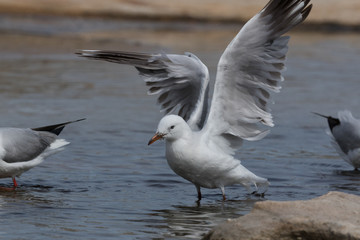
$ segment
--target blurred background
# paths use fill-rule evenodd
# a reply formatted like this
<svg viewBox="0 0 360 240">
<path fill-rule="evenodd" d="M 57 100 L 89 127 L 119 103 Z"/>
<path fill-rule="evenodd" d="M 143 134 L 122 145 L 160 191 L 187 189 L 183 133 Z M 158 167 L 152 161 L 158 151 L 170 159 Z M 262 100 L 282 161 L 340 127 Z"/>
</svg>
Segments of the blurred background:
<svg viewBox="0 0 360 240">
<path fill-rule="evenodd" d="M 360 0 L 313 0 L 313 8 L 307 20 L 289 33 L 291 37 L 282 91 L 273 98 L 276 104 L 271 106 L 276 126 L 266 138 L 258 142 L 246 142 L 237 155 L 243 165 L 258 175 L 269 179 L 271 185 L 264 198 L 250 195 L 240 186 L 233 186 L 226 189 L 229 200 L 223 203 L 219 189 L 203 189 L 204 197 L 200 204 L 196 203 L 196 191 L 194 186 L 172 172 L 165 161 L 163 141 L 147 147 L 147 142 L 154 132 L 161 117 L 155 97 L 146 95 L 147 88 L 133 67 L 79 58 L 74 53 L 80 49 L 96 49 L 176 53 L 191 52 L 198 56 L 209 68 L 212 84 L 215 78 L 217 62 L 223 51 L 245 22 L 265 6 L 267 0 L 190 0 L 101 0 L 0 0 L 0 126 L 35 127 L 86 117 L 86 121 L 67 126 L 62 133 L 63 137 L 72 143 L 66 150 L 51 157 L 37 167 L 23 174 L 18 180 L 19 188 L 14 192 L 0 192 L 0 238 L 19 239 L 198 239 L 216 224 L 248 213 L 256 201 L 310 199 L 334 190 L 356 194 L 360 193 L 360 175 L 342 160 L 331 146 L 325 131 L 328 123 L 310 112 L 314 111 L 335 116 L 338 110 L 350 109 L 356 117 L 360 117 L 359 103 L 360 47 Z M 11 179 L 0 179 L 0 186 L 11 186 Z"/>
<path fill-rule="evenodd" d="M 253 13 L 264 7 L 267 1 L 263 0 L 243 1 L 245 0 L 225 0 L 221 1 L 213 0 L 202 0 L 194 1 L 188 0 L 178 1 L 154 0 L 150 1 L 144 0 L 104 0 L 100 2 L 95 0 L 64 0 L 60 1 L 50 0 L 21 0 L 17 1 L 5 0 L 0 0 L 0 13 L 27 14 L 41 14 L 50 15 L 73 16 L 117 18 L 122 18 L 174 20 L 187 20 L 191 19 L 199 21 L 244 21 L 253 16 Z M 318 0 L 313 2 L 316 6 L 307 22 L 325 23 L 329 22 L 334 23 L 354 25 L 359 24 L 360 18 L 358 14 L 360 7 L 359 1 L 353 0 L 338 1 L 334 0 Z"/>
<path fill-rule="evenodd" d="M 258 11 L 264 7 L 267 1 L 263 0 L 244 1 L 228 0 L 221 1 L 213 0 L 203 0 L 193 1 L 189 0 L 179 1 L 155 0 L 151 1 L 143 0 L 105 0 L 100 3 L 96 0 L 64 0 L 60 1 L 50 0 L 0 0 L 0 30 L 2 34 L 1 45 L 10 52 L 14 48 L 24 52 L 39 51 L 57 45 L 53 51 L 62 52 L 72 50 L 76 48 L 101 42 L 101 46 L 107 46 L 112 47 L 114 43 L 118 44 L 122 42 L 134 42 L 134 44 L 148 44 L 166 46 L 173 44 L 173 38 L 179 37 L 172 34 L 161 39 L 151 39 L 151 34 L 154 30 L 164 32 L 171 29 L 182 33 L 186 30 L 198 32 L 210 27 L 216 27 L 221 30 L 243 24 Z M 297 30 L 334 32 L 343 31 L 359 31 L 360 21 L 360 2 L 356 0 L 337 1 L 333 0 L 315 0 L 312 12 L 306 21 Z M 137 37 L 141 28 L 140 33 L 146 35 L 145 40 L 142 36 Z M 36 48 L 37 44 L 41 45 L 40 49 Z M 21 45 L 20 39 L 16 36 L 21 36 Z M 56 36 L 56 39 L 48 39 Z M 187 40 L 180 44 L 186 44 Z"/>
</svg>

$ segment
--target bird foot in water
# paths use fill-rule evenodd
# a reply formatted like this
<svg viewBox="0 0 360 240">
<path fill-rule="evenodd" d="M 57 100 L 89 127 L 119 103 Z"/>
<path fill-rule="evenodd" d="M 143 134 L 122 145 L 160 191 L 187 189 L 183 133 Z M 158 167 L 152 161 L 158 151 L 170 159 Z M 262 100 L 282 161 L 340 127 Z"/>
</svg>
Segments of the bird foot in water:
<svg viewBox="0 0 360 240">
<path fill-rule="evenodd" d="M 258 197 L 264 197 L 265 195 L 264 191 L 263 193 L 256 192 L 258 191 L 254 191 L 250 194 Z"/>
<path fill-rule="evenodd" d="M 6 187 L 0 187 L 0 191 L 7 191 L 5 192 L 15 191 L 15 189 L 16 189 L 18 185 L 16 181 L 15 177 L 12 178 L 13 182 L 13 186 L 12 188 Z"/>
</svg>

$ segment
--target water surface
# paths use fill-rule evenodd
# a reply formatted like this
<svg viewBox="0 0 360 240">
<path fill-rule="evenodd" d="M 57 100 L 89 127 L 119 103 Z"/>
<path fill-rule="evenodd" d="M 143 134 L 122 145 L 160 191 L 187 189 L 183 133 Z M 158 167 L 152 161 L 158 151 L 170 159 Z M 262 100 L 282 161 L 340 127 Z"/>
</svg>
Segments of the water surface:
<svg viewBox="0 0 360 240">
<path fill-rule="evenodd" d="M 281 201 L 310 199 L 332 191 L 360 194 L 360 174 L 338 157 L 325 132 L 327 121 L 309 113 L 313 111 L 334 115 L 338 110 L 349 109 L 359 118 L 359 57 L 360 49 L 359 36 L 355 34 L 336 34 L 292 33 L 285 77 L 282 92 L 274 96 L 275 104 L 271 107 L 276 125 L 264 140 L 256 142 L 246 142 L 237 156 L 245 166 L 258 175 L 269 179 L 271 185 L 264 198 L 248 194 L 240 185 L 226 188 L 228 200 L 223 203 L 220 190 L 203 189 L 203 200 L 197 204 L 195 187 L 173 173 L 166 163 L 163 141 L 147 147 L 148 140 L 152 136 L 161 117 L 155 98 L 146 95 L 146 87 L 133 68 L 78 58 L 72 52 L 84 48 L 94 48 L 145 51 L 162 51 L 180 53 L 191 50 L 209 66 L 213 81 L 219 56 L 238 28 L 234 26 L 178 24 L 149 24 L 96 20 L 87 21 L 83 19 L 45 19 L 50 24 L 44 24 L 44 19 L 1 16 L 0 29 L 2 33 L 0 56 L 0 98 L 1 126 L 36 127 L 86 117 L 86 121 L 70 125 L 63 131 L 62 136 L 72 143 L 66 150 L 47 159 L 44 163 L 24 174 L 18 179 L 19 187 L 15 192 L 0 192 L 0 236 L 9 239 L 180 239 L 199 238 L 218 223 L 247 214 L 256 201 L 277 200 Z M 0 186 L 11 186 L 11 179 L 1 179 Z"/>
</svg>

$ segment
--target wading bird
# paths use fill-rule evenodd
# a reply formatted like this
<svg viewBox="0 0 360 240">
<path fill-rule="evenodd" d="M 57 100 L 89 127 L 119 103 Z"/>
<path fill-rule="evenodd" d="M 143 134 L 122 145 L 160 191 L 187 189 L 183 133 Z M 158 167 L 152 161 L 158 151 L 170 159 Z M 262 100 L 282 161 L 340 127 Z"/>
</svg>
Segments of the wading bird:
<svg viewBox="0 0 360 240">
<path fill-rule="evenodd" d="M 348 110 L 338 111 L 338 118 L 323 115 L 318 113 L 313 113 L 327 119 L 329 127 L 329 131 L 326 132 L 330 136 L 332 144 L 338 153 L 345 161 L 351 165 L 357 170 L 360 166 L 360 120 L 353 117 L 352 113 Z"/>
<path fill-rule="evenodd" d="M 29 129 L 31 128 L 0 128 L 0 178 L 4 178 L 11 177 L 13 181 L 13 190 L 18 186 L 15 177 L 19 177 L 23 172 L 27 171 L 41 163 L 45 158 L 64 149 L 64 147 L 70 143 L 63 139 L 59 139 L 58 136 L 67 124 L 68 124 L 84 120 L 86 119 L 80 119 L 75 121 L 71 121 L 59 124 Z"/>
<path fill-rule="evenodd" d="M 187 53 L 183 55 L 169 54 L 152 54 L 116 51 L 84 50 L 77 52 L 80 56 L 134 66 L 144 79 L 149 89 L 148 94 L 158 94 L 158 102 L 167 114 L 159 123 L 156 134 L 149 142 L 149 145 L 159 139 L 166 139 L 166 157 L 169 165 L 174 172 L 192 183 L 196 186 L 199 201 L 201 197 L 201 188 L 220 188 L 224 199 L 226 200 L 224 187 L 229 185 L 240 184 L 244 186 L 249 190 L 252 184 L 266 191 L 268 184 L 267 179 L 257 176 L 241 165 L 240 160 L 234 158 L 235 151 L 240 147 L 243 140 L 253 141 L 261 139 L 270 131 L 262 129 L 261 125 L 273 127 L 272 115 L 269 113 L 268 104 L 271 92 L 280 92 L 280 82 L 284 80 L 282 73 L 288 48 L 289 36 L 282 36 L 291 29 L 305 20 L 311 9 L 310 0 L 271 0 L 262 10 L 247 22 L 227 47 L 219 60 L 211 107 L 207 108 L 209 73 L 207 67 L 193 53 Z M 177 110 L 179 115 L 169 114 Z"/>
</svg>

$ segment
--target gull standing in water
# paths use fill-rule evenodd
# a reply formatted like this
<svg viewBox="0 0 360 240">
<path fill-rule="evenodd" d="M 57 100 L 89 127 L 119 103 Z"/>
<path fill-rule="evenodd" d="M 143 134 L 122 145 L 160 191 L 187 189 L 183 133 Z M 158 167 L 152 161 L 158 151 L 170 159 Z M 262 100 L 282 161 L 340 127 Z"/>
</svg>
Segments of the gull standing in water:
<svg viewBox="0 0 360 240">
<path fill-rule="evenodd" d="M 327 119 L 330 131 L 326 133 L 330 136 L 332 144 L 338 153 L 345 161 L 351 165 L 357 170 L 360 166 L 360 120 L 353 117 L 352 113 L 348 110 L 338 111 L 338 118 L 323 115 L 318 113 L 313 113 Z"/>
<path fill-rule="evenodd" d="M 86 119 L 79 119 L 79 120 L 67 122 L 59 124 L 36 128 L 31 129 L 29 128 L 0 128 L 0 178 L 4 178 L 11 177 L 13 181 L 13 190 L 18 186 L 15 177 L 19 177 L 24 172 L 38 165 L 47 157 L 64 149 L 64 147 L 70 143 L 65 140 L 57 138 L 66 125 L 72 123 L 84 120 Z"/>
<path fill-rule="evenodd" d="M 240 147 L 243 140 L 255 141 L 263 138 L 269 131 L 261 128 L 261 124 L 273 127 L 272 117 L 267 106 L 270 98 L 270 92 L 279 92 L 280 88 L 279 83 L 284 80 L 282 73 L 288 48 L 289 36 L 282 36 L 291 29 L 305 20 L 311 9 L 312 5 L 308 5 L 310 0 L 271 0 L 262 10 L 247 22 L 227 47 L 219 60 L 213 96 L 210 109 L 207 104 L 208 94 L 209 73 L 207 67 L 193 53 L 187 53 L 183 55 L 169 54 L 151 54 L 116 51 L 84 50 L 77 52 L 80 56 L 134 66 L 139 72 L 149 87 L 148 95 L 157 94 L 161 109 L 168 114 L 178 110 L 178 115 L 167 115 L 160 120 L 155 136 L 149 141 L 149 145 L 159 139 L 166 139 L 166 157 L 169 165 L 174 172 L 192 183 L 196 186 L 199 201 L 201 197 L 200 188 L 221 188 L 224 201 L 226 199 L 224 187 L 229 185 L 240 184 L 244 186 L 249 190 L 253 183 L 256 188 L 261 187 L 265 193 L 269 183 L 266 178 L 259 177 L 241 165 L 240 160 L 234 158 L 235 151 Z"/>
</svg>

